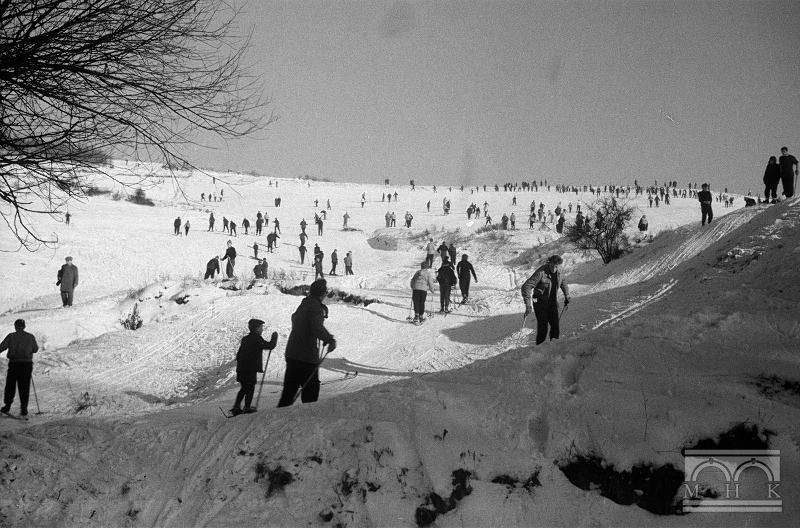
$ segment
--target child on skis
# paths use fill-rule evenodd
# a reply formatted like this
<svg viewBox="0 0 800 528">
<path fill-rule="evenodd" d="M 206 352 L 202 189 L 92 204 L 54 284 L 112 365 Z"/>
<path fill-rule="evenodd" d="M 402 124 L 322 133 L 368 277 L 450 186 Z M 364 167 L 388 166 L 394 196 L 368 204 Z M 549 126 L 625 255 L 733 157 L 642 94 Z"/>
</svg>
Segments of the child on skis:
<svg viewBox="0 0 800 528">
<path fill-rule="evenodd" d="M 264 372 L 262 351 L 266 349 L 270 351 L 276 347 L 278 337 L 277 332 L 273 332 L 269 342 L 265 341 L 262 336 L 265 322 L 258 319 L 250 319 L 248 323 L 249 333 L 242 338 L 236 357 L 237 364 L 236 371 L 236 379 L 240 384 L 241 388 L 237 394 L 234 405 L 230 412 L 234 416 L 243 413 L 251 413 L 257 411 L 251 405 L 257 380 L 257 372 Z M 240 406 L 244 399 L 244 411 Z"/>
</svg>

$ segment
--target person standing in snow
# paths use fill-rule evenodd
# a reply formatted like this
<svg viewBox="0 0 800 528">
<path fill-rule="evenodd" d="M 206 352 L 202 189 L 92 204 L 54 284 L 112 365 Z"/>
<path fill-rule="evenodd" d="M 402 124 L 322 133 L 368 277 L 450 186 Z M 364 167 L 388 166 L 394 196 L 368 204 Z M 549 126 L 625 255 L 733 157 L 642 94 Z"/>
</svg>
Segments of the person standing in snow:
<svg viewBox="0 0 800 528">
<path fill-rule="evenodd" d="M 455 242 L 451 242 L 448 248 L 448 254 L 451 264 L 456 262 L 457 252 Z"/>
<path fill-rule="evenodd" d="M 228 219 L 224 216 L 223 217 L 223 232 L 229 232 L 229 223 Z"/>
<path fill-rule="evenodd" d="M 457 284 L 457 278 L 452 264 L 447 256 L 444 256 L 441 267 L 437 270 L 436 279 L 439 285 L 440 293 L 440 313 L 450 313 L 450 296 L 452 287 Z"/>
<path fill-rule="evenodd" d="M 277 246 L 277 240 L 281 237 L 274 232 L 272 232 L 267 235 L 268 252 L 273 252 L 273 248 Z"/>
<path fill-rule="evenodd" d="M 209 279 L 209 278 L 214 279 L 215 275 L 220 272 L 220 262 L 218 256 L 214 256 L 213 258 L 208 261 L 204 278 L 204 280 Z"/>
<path fill-rule="evenodd" d="M 235 222 L 231 221 L 229 221 L 229 232 L 230 236 L 234 236 L 238 237 L 237 230 L 237 226 Z"/>
<path fill-rule="evenodd" d="M 337 275 L 336 272 L 336 268 L 338 264 L 338 258 L 337 249 L 334 249 L 331 255 L 331 264 L 332 266 L 329 275 L 333 275 L 333 276 Z"/>
<path fill-rule="evenodd" d="M 770 193 L 771 195 L 771 202 L 776 204 L 777 198 L 777 187 L 780 180 L 780 167 L 775 156 L 770 156 L 764 173 L 763 182 L 765 186 L 765 198 L 766 202 L 770 203 Z"/>
<path fill-rule="evenodd" d="M 249 319 L 248 324 L 249 333 L 242 338 L 236 356 L 236 381 L 240 383 L 240 389 L 236 396 L 235 401 L 230 413 L 234 416 L 244 413 L 251 413 L 257 410 L 251 406 L 257 380 L 257 373 L 264 372 L 263 365 L 263 350 L 273 350 L 277 343 L 278 333 L 273 331 L 270 342 L 265 341 L 262 336 L 265 322 L 258 319 Z M 244 410 L 240 407 L 244 400 Z"/>
<path fill-rule="evenodd" d="M 247 218 L 243 218 L 242 223 L 243 228 L 244 226 L 245 231 L 245 235 L 248 235 L 250 224 L 249 220 Z"/>
<path fill-rule="evenodd" d="M 353 275 L 352 266 L 353 262 L 352 257 L 352 252 L 348 251 L 344 259 L 345 270 L 345 274 L 348 275 Z"/>
<path fill-rule="evenodd" d="M 412 290 L 412 301 L 414 313 L 414 323 L 420 323 L 425 321 L 425 304 L 428 291 L 434 294 L 434 280 L 430 265 L 427 259 L 421 263 L 420 269 L 415 272 L 410 282 L 410 286 Z"/>
<path fill-rule="evenodd" d="M 713 218 L 713 213 L 712 206 L 713 198 L 709 188 L 709 184 L 704 183 L 702 186 L 702 190 L 697 194 L 701 207 L 701 225 L 704 226 L 707 220 L 710 225 Z"/>
<path fill-rule="evenodd" d="M 185 236 L 189 237 L 188 236 L 188 235 L 190 228 L 190 222 L 191 221 L 187 220 L 184 225 Z"/>
<path fill-rule="evenodd" d="M 788 154 L 788 148 L 784 146 L 781 149 L 781 155 L 779 159 L 780 172 L 783 190 L 783 193 L 788 199 L 794 195 L 794 186 L 798 173 L 798 160 L 792 155 Z"/>
<path fill-rule="evenodd" d="M 214 231 L 214 227 L 215 219 L 213 213 L 214 212 L 211 212 L 209 218 L 209 226 L 207 230 L 208 231 Z"/>
<path fill-rule="evenodd" d="M 174 224 L 174 235 L 176 236 L 180 236 L 181 220 L 179 216 L 174 220 L 173 226 Z"/>
<path fill-rule="evenodd" d="M 315 253 L 314 261 L 313 265 L 315 272 L 314 280 L 320 279 L 324 279 L 323 266 L 323 253 L 320 251 L 319 253 Z"/>
<path fill-rule="evenodd" d="M 478 282 L 473 266 L 468 260 L 468 254 L 462 254 L 462 260 L 458 263 L 456 267 L 460 289 L 462 296 L 462 304 L 467 302 L 469 296 L 469 292 L 471 277 L 474 278 L 476 283 Z"/>
<path fill-rule="evenodd" d="M 348 227 L 348 223 L 350 216 L 346 211 L 345 214 L 343 216 L 343 229 L 347 229 Z"/>
<path fill-rule="evenodd" d="M 322 303 L 327 294 L 327 282 L 322 279 L 312 283 L 309 289 L 309 293 L 292 316 L 292 328 L 287 343 L 285 355 L 286 365 L 282 393 L 278 404 L 278 408 L 292 405 L 299 390 L 302 403 L 310 403 L 318 400 L 320 385 L 318 372 L 321 361 L 319 342 L 327 346 L 329 354 L 336 349 L 337 344 L 335 339 L 324 326 L 324 321 L 328 316 L 328 308 Z"/>
<path fill-rule="evenodd" d="M 304 260 L 307 249 L 305 245 L 301 244 L 298 248 L 300 256 L 300 263 L 304 265 Z"/>
<path fill-rule="evenodd" d="M 232 241 L 228 239 L 227 244 L 227 248 L 225 253 L 221 261 L 227 260 L 226 269 L 226 274 L 228 278 L 233 278 L 233 274 L 235 265 L 235 261 L 237 254 L 235 249 L 232 245 Z"/>
<path fill-rule="evenodd" d="M 432 267 L 434 259 L 436 252 L 436 247 L 432 237 L 430 238 L 428 243 L 426 246 L 426 262 L 428 263 L 428 267 Z"/>
<path fill-rule="evenodd" d="M 59 270 L 57 274 L 57 280 L 56 285 L 60 287 L 60 291 L 63 307 L 71 307 L 73 303 L 74 288 L 78 286 L 78 268 L 72 263 L 73 259 L 70 255 L 65 258 L 65 263 Z"/>
<path fill-rule="evenodd" d="M 525 304 L 525 318 L 533 311 L 537 320 L 537 328 L 536 345 L 543 343 L 548 335 L 548 327 L 551 340 L 559 338 L 559 308 L 557 298 L 558 289 L 562 290 L 565 298 L 564 305 L 568 305 L 570 301 L 569 290 L 566 284 L 562 279 L 558 268 L 563 263 L 563 259 L 557 255 L 552 255 L 546 264 L 538 268 L 530 278 L 526 280 L 521 289 L 522 296 Z"/>
<path fill-rule="evenodd" d="M 26 325 L 24 319 L 17 319 L 14 324 L 15 332 L 8 334 L 0 344 L 0 353 L 7 350 L 8 367 L 4 392 L 4 404 L 0 411 L 5 414 L 9 413 L 15 395 L 18 391 L 20 402 L 20 416 L 27 416 L 27 409 L 33 364 L 33 354 L 38 351 L 38 345 L 34 336 L 24 330 Z"/>
</svg>

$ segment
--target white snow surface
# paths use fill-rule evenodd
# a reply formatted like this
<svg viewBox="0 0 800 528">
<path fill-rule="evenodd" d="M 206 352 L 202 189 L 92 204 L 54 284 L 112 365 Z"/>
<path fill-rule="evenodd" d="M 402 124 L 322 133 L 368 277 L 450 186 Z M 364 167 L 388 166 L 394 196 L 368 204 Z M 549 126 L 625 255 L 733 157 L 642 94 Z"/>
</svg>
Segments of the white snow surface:
<svg viewBox="0 0 800 528">
<path fill-rule="evenodd" d="M 38 405 L 31 396 L 29 422 L 0 418 L 0 526 L 416 526 L 415 511 L 432 492 L 450 497 L 453 471 L 468 470 L 472 492 L 435 520 L 435 526 L 796 526 L 800 515 L 800 394 L 762 389 L 765 378 L 800 382 L 800 285 L 800 200 L 746 209 L 713 203 L 716 217 L 711 226 L 700 227 L 697 200 L 676 198 L 669 207 L 649 208 L 645 198 L 631 201 L 648 215 L 653 239 L 642 239 L 627 256 L 604 267 L 594 255 L 572 250 L 553 230 L 527 229 L 528 203 L 591 202 L 588 193 L 466 191 L 438 189 L 260 178 L 248 175 L 184 173 L 174 180 L 157 168 L 115 162 L 120 181 L 128 170 L 150 174 L 152 208 L 97 195 L 71 207 L 72 224 L 43 219 L 39 230 L 59 236 L 56 250 L 1 252 L 0 327 L 12 331 L 14 319 L 23 318 L 41 346 L 33 368 Z M 781 450 L 783 513 L 655 515 L 635 505 L 624 505 L 571 484 L 557 465 L 576 453 L 595 454 L 622 471 L 640 463 L 684 467 L 680 449 L 702 438 L 714 438 L 742 421 L 775 431 L 770 448 Z M 297 250 L 300 218 L 308 221 L 309 249 L 317 242 L 325 253 L 326 273 L 332 249 L 339 249 L 339 276 L 328 277 L 329 287 L 376 302 L 366 305 L 329 299 L 328 327 L 340 345 L 322 365 L 320 402 L 275 409 L 284 371 L 283 350 L 300 298 L 280 290 L 312 281 L 310 262 L 300 266 Z M 470 303 L 417 327 L 409 324 L 411 275 L 420 266 L 427 237 L 455 242 L 477 268 Z M 552 253 L 562 254 L 573 299 L 562 319 L 562 339 L 535 346 L 534 320 L 521 329 L 521 283 Z M 251 317 L 262 318 L 279 336 L 279 346 L 270 356 L 258 413 L 226 419 L 218 408 L 229 409 L 236 392 L 234 353 Z M 229 236 L 220 232 L 223 215 L 238 223 L 236 281 L 202 280 L 206 260 L 223 253 Z M 516 211 L 518 231 L 478 232 L 484 220 L 467 222 L 464 211 L 469 203 L 489 202 L 493 220 Z M 55 271 L 69 254 L 81 272 L 73 308 L 61 308 Z M 280 219 L 282 235 L 275 253 L 266 254 L 266 239 L 253 235 L 258 210 Z M 257 241 L 270 266 L 270 279 L 254 281 L 251 245 Z M 536 471 L 541 484 L 528 490 L 491 482 L 502 475 L 523 481 Z M 137 305 L 144 324 L 138 331 L 124 330 L 120 322 Z M 268 474 L 280 466 L 293 480 L 271 491 Z M 188 237 L 172 235 L 172 221 L 178 214 L 192 226 Z M 331 200 L 323 236 L 318 236 L 312 219 Z M 224 190 L 224 202 L 199 202 L 199 194 Z M 353 251 L 355 276 L 343 277 L 345 252 Z M 385 211 L 396 211 L 398 227 L 384 228 Z M 381 193 L 397 191 L 400 202 L 381 202 Z M 451 215 L 441 214 L 442 197 L 452 199 Z M 406 210 L 415 215 L 411 229 L 401 228 Z M 216 232 L 207 232 L 208 212 L 216 214 Z M 14 248 L 10 235 L 1 234 L 3 249 Z M 342 230 L 343 212 L 349 212 L 351 230 Z M 242 217 L 251 221 L 251 234 L 243 235 Z"/>
</svg>

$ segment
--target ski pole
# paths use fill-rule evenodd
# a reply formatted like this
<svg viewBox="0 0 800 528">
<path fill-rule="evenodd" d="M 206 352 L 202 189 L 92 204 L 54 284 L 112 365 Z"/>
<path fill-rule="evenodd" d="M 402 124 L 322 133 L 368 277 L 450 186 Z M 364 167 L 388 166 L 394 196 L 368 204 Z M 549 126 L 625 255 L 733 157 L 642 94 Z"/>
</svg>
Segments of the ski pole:
<svg viewBox="0 0 800 528">
<path fill-rule="evenodd" d="M 259 388 L 259 390 L 257 396 L 255 408 L 257 409 L 259 404 L 261 393 L 262 393 L 263 385 L 269 362 L 271 355 L 271 350 L 272 352 L 271 348 L 268 352 L 268 356 L 264 370 L 262 374 L 261 382 Z"/>
<path fill-rule="evenodd" d="M 33 376 L 31 376 L 31 383 L 34 393 L 36 403 L 37 407 L 37 415 L 43 414 L 41 411 L 39 404 L 38 397 L 35 387 L 35 384 L 33 380 Z"/>
<path fill-rule="evenodd" d="M 299 388 L 292 401 L 292 405 L 297 400 L 305 389 L 308 384 L 310 383 L 314 376 L 318 372 L 321 365 L 329 353 L 330 352 L 325 352 L 325 348 L 327 345 L 323 344 L 320 350 L 320 360 L 306 380 Z"/>
</svg>

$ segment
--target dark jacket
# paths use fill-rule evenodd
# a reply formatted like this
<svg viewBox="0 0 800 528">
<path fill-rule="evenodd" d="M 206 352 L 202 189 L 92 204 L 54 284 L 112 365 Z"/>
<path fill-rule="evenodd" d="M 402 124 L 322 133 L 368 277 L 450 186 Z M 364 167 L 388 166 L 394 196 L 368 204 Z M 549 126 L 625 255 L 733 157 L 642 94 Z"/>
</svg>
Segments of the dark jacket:
<svg viewBox="0 0 800 528">
<path fill-rule="evenodd" d="M 477 282 L 477 278 L 473 267 L 471 262 L 462 260 L 457 264 L 456 268 L 459 280 L 459 281 L 464 282 L 464 281 L 469 282 L 470 280 L 470 273 Z"/>
<path fill-rule="evenodd" d="M 710 191 L 706 190 L 701 190 L 698 194 L 698 201 L 704 206 L 708 206 L 710 207 L 713 201 L 713 197 Z"/>
<path fill-rule="evenodd" d="M 292 316 L 292 329 L 287 342 L 285 358 L 312 364 L 318 364 L 320 360 L 319 351 L 316 340 L 320 340 L 326 345 L 331 343 L 335 338 L 326 330 L 323 323 L 327 313 L 327 309 L 317 297 L 307 296 Z"/>
<path fill-rule="evenodd" d="M 32 355 L 38 351 L 38 346 L 34 336 L 23 330 L 18 330 L 7 335 L 0 345 L 0 353 L 8 349 L 7 357 L 10 363 L 33 363 Z"/>
<path fill-rule="evenodd" d="M 220 272 L 220 268 L 219 259 L 215 258 L 212 258 L 212 259 L 208 261 L 206 268 L 207 272 L 211 272 L 218 273 Z"/>
<path fill-rule="evenodd" d="M 457 280 L 455 272 L 451 264 L 448 263 L 443 265 L 437 270 L 436 279 L 440 286 L 454 286 L 457 284 Z"/>
<path fill-rule="evenodd" d="M 763 182 L 765 185 L 769 185 L 777 183 L 780 179 L 781 170 L 779 164 L 775 163 L 776 164 L 767 164 L 764 175 Z"/>
<path fill-rule="evenodd" d="M 242 337 L 236 357 L 237 365 L 236 369 L 238 373 L 242 373 L 263 372 L 263 350 L 273 350 L 275 347 L 275 343 L 265 341 L 261 335 L 255 333 L 251 333 Z"/>
<path fill-rule="evenodd" d="M 78 268 L 73 264 L 64 264 L 58 272 L 57 279 L 57 284 L 60 284 L 60 291 L 72 291 L 78 284 Z"/>
<path fill-rule="evenodd" d="M 234 263 L 237 255 L 236 251 L 234 247 L 229 247 L 228 249 L 227 247 L 225 254 L 221 260 L 225 260 L 228 259 L 233 263 Z"/>
<path fill-rule="evenodd" d="M 560 272 L 552 273 L 549 272 L 549 265 L 545 264 L 537 269 L 531 277 L 525 281 L 521 289 L 522 296 L 527 308 L 531 306 L 531 293 L 537 304 L 541 303 L 545 305 L 549 304 L 551 296 L 552 290 L 561 288 L 566 299 L 569 299 L 569 291 L 567 285 L 561 279 Z"/>
</svg>

